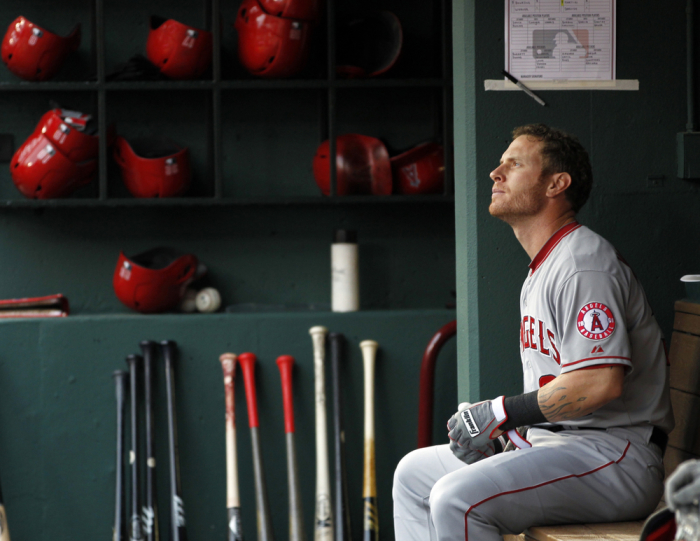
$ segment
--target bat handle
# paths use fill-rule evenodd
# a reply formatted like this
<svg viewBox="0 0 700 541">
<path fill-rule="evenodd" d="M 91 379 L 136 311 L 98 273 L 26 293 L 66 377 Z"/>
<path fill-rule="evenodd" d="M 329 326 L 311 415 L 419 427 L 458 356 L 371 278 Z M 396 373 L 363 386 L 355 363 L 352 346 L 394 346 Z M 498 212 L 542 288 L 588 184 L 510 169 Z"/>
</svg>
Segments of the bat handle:
<svg viewBox="0 0 700 541">
<path fill-rule="evenodd" d="M 141 525 L 140 507 L 140 502 L 139 497 L 140 493 L 139 478 L 139 449 L 140 445 L 139 441 L 138 418 L 138 381 L 137 374 L 141 367 L 143 360 L 140 355 L 132 354 L 127 356 L 127 363 L 129 367 L 129 371 L 131 412 L 131 448 L 130 452 L 131 476 L 132 482 L 131 491 L 132 495 L 131 502 L 130 531 L 130 539 L 133 541 L 141 541 L 143 538 L 143 533 Z"/>
<path fill-rule="evenodd" d="M 372 340 L 365 340 L 360 343 L 363 357 L 364 373 L 365 413 L 364 418 L 364 443 L 365 447 L 364 454 L 363 497 L 364 502 L 363 541 L 378 541 L 378 517 L 375 462 L 374 412 L 374 370 L 375 360 L 378 343 Z"/>
<path fill-rule="evenodd" d="M 352 539 L 345 458 L 344 445 L 345 436 L 343 423 L 342 390 L 340 384 L 340 368 L 345 338 L 342 333 L 332 332 L 328 335 L 330 351 L 332 374 L 332 382 L 334 413 L 335 466 L 335 535 L 336 541 L 347 541 Z"/>
<path fill-rule="evenodd" d="M 294 357 L 287 355 L 280 355 L 276 361 L 280 372 L 282 388 L 285 423 L 289 500 L 289 541 L 304 541 L 305 537 L 303 526 L 303 517 L 300 494 L 294 435 L 295 430 L 294 421 L 292 372 L 295 361 Z"/>
<path fill-rule="evenodd" d="M 314 355 L 315 360 L 321 359 L 322 361 L 325 356 L 325 338 L 328 332 L 327 328 L 322 326 L 315 326 L 309 329 L 309 334 L 311 335 L 312 339 Z"/>
<path fill-rule="evenodd" d="M 257 359 L 256 355 L 251 352 L 241 353 L 238 357 L 238 361 L 241 367 L 243 374 L 248 414 L 249 424 L 250 428 L 255 428 L 259 427 L 259 421 L 257 405 L 255 378 L 255 366 Z"/>
<path fill-rule="evenodd" d="M 171 524 L 170 537 L 171 541 L 186 541 L 187 537 L 186 530 L 186 524 L 184 503 L 182 497 L 180 478 L 176 412 L 174 373 L 174 366 L 177 348 L 176 342 L 169 340 L 160 341 L 161 351 L 165 366 L 168 413 L 168 428 L 171 494 Z"/>
<path fill-rule="evenodd" d="M 227 507 L 228 541 L 242 541 L 242 532 L 240 512 L 240 499 L 238 483 L 238 476 L 236 442 L 234 389 L 235 377 L 235 367 L 238 355 L 231 353 L 225 353 L 218 357 L 222 366 L 225 392 L 226 430 L 226 460 L 227 482 Z"/>
<path fill-rule="evenodd" d="M 276 360 L 280 373 L 281 379 L 283 400 L 285 427 L 285 433 L 295 433 L 292 385 L 292 371 L 295 361 L 294 357 L 290 355 L 281 355 Z"/>
<path fill-rule="evenodd" d="M 146 439 L 146 501 L 143 510 L 143 526 L 147 541 L 159 541 L 159 532 L 156 489 L 155 468 L 154 429 L 153 396 L 153 374 L 157 343 L 150 340 L 143 340 L 140 344 L 144 361 L 144 387 L 145 409 Z"/>
<path fill-rule="evenodd" d="M 124 462 L 124 413 L 126 397 L 126 386 L 128 383 L 128 373 L 122 370 L 118 370 L 113 373 L 115 384 L 115 388 L 117 412 L 117 429 L 116 460 L 116 472 L 115 519 L 113 541 L 124 541 L 125 527 L 125 515 L 124 470 L 123 466 Z"/>
</svg>

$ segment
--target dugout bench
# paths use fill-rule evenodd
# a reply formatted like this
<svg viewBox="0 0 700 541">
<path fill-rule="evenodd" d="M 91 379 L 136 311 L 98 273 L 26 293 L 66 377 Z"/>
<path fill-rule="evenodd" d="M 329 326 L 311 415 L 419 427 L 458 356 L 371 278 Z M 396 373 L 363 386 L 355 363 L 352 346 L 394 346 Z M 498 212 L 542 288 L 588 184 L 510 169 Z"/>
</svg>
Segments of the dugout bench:
<svg viewBox="0 0 700 541">
<path fill-rule="evenodd" d="M 664 458 L 664 464 L 667 478 L 680 463 L 690 458 L 700 458 L 700 366 L 700 303 L 688 300 L 680 300 L 675 303 L 675 313 L 674 326 L 669 355 L 671 368 L 670 375 L 671 398 L 676 424 L 675 428 L 669 437 L 669 441 Z M 518 535 L 505 535 L 503 541 L 638 541 L 644 521 L 629 522 L 546 526 L 533 527 Z M 662 500 L 658 508 L 665 506 Z"/>
</svg>

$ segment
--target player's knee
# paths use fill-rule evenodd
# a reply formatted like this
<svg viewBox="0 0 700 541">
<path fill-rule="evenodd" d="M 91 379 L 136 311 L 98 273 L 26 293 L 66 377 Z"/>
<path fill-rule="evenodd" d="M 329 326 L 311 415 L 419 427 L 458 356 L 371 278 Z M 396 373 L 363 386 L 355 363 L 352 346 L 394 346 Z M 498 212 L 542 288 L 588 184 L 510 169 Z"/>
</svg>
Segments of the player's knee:
<svg viewBox="0 0 700 541">
<path fill-rule="evenodd" d="M 431 514 L 435 517 L 443 515 L 448 512 L 454 498 L 454 492 L 452 489 L 451 491 L 452 485 L 447 479 L 443 478 L 436 483 L 430 493 L 430 502 Z"/>
<path fill-rule="evenodd" d="M 430 493 L 430 508 L 434 524 L 443 524 L 452 523 L 456 520 L 461 520 L 464 516 L 465 511 L 471 506 L 470 499 L 471 491 L 469 487 L 469 480 L 462 476 L 458 479 L 451 476 L 445 476 L 436 483 Z"/>
<path fill-rule="evenodd" d="M 403 491 L 408 487 L 414 487 L 416 484 L 416 477 L 421 468 L 420 450 L 415 450 L 404 456 L 400 461 L 395 470 L 393 480 L 393 492 L 395 496 L 399 492 Z"/>
</svg>

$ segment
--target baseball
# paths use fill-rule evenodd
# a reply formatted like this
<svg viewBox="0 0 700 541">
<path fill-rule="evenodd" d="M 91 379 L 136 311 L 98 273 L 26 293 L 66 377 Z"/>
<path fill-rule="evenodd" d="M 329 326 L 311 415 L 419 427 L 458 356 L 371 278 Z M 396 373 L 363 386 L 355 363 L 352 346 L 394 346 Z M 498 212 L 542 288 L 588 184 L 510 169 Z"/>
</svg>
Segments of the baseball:
<svg viewBox="0 0 700 541">
<path fill-rule="evenodd" d="M 221 304 L 221 298 L 219 292 L 215 288 L 207 287 L 197 293 L 195 301 L 196 307 L 198 311 L 208 313 L 217 311 Z"/>
</svg>

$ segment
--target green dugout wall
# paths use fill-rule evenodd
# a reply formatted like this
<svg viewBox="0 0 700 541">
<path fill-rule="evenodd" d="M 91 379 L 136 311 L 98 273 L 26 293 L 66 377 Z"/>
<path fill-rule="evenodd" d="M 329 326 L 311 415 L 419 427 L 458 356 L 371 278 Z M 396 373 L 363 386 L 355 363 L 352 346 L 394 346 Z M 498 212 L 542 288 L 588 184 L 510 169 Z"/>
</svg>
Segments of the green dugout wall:
<svg viewBox="0 0 700 541">
<path fill-rule="evenodd" d="M 504 53 L 504 1 L 453 1 L 454 26 L 455 196 L 458 314 L 459 400 L 478 400 L 521 391 L 519 352 L 519 293 L 529 260 L 507 225 L 490 217 L 488 211 L 492 183 L 488 176 L 509 143 L 513 127 L 531 122 L 543 122 L 576 134 L 591 155 L 595 185 L 590 199 L 578 219 L 610 240 L 625 257 L 641 281 L 666 337 L 671 338 L 674 300 L 685 296 L 679 277 L 700 270 L 700 224 L 698 183 L 676 178 L 676 133 L 686 130 L 686 1 L 679 0 L 662 5 L 653 1 L 617 1 L 617 79 L 638 79 L 640 91 L 540 91 L 548 106 L 543 107 L 521 92 L 484 91 L 484 79 L 500 79 Z"/>
<path fill-rule="evenodd" d="M 416 445 L 419 371 L 422 353 L 434 332 L 455 318 L 454 201 L 451 188 L 451 57 L 449 1 L 388 0 L 379 6 L 395 13 L 404 25 L 404 46 L 398 63 L 382 78 L 337 81 L 329 60 L 333 22 L 378 7 L 374 1 L 328 0 L 306 71 L 288 80 L 260 80 L 245 72 L 237 62 L 234 22 L 240 1 L 86 0 L 3 0 L 0 4 L 0 29 L 21 14 L 63 36 L 81 22 L 83 43 L 56 78 L 44 83 L 24 83 L 0 64 L 0 134 L 12 136 L 17 149 L 52 102 L 96 115 L 104 134 L 110 121 L 126 139 L 162 134 L 191 149 L 193 186 L 184 199 L 134 200 L 126 190 L 105 144 L 97 180 L 64 200 L 25 200 L 12 184 L 8 162 L 0 165 L 0 299 L 63 293 L 69 298 L 73 314 L 62 320 L 0 320 L 0 477 L 13 539 L 66 540 L 110 538 L 114 518 L 115 428 L 114 369 L 126 369 L 125 359 L 143 339 L 175 339 L 181 349 L 176 382 L 183 495 L 190 539 L 225 540 L 224 392 L 219 354 L 256 352 L 262 447 L 277 539 L 288 537 L 284 429 L 277 355 L 292 354 L 298 363 L 294 373 L 297 441 L 306 531 L 313 534 L 315 470 L 312 347 L 308 329 L 319 324 L 347 336 L 347 358 L 342 369 L 349 487 L 354 537 L 361 535 L 363 386 L 359 341 L 372 338 L 380 343 L 376 372 L 376 441 L 380 532 L 383 539 L 392 539 L 391 481 L 396 462 Z M 425 140 L 439 140 L 448 148 L 447 187 L 442 193 L 420 196 L 365 196 L 324 198 L 313 180 L 312 161 L 318 145 L 332 134 L 359 133 L 383 139 L 392 156 Z M 120 250 L 132 256 L 156 246 L 170 246 L 196 255 L 209 269 L 209 283 L 221 291 L 224 307 L 236 304 L 259 312 L 144 316 L 129 312 L 113 295 L 112 277 Z M 151 13 L 201 27 L 219 28 L 221 48 L 214 57 L 215 69 L 199 81 L 113 82 L 105 75 L 145 47 Z M 330 245 L 337 228 L 357 229 L 360 248 L 361 312 L 349 314 L 330 313 Z M 240 481 L 246 539 L 256 538 L 252 467 L 245 397 L 239 371 L 236 387 Z M 451 341 L 441 353 L 436 382 L 435 437 L 444 437 L 444 421 L 456 407 L 456 341 Z M 168 497 L 163 370 L 158 381 L 157 436 L 161 536 L 168 535 Z"/>
</svg>

